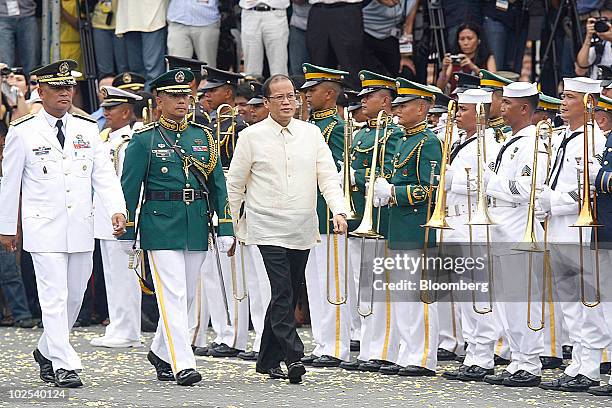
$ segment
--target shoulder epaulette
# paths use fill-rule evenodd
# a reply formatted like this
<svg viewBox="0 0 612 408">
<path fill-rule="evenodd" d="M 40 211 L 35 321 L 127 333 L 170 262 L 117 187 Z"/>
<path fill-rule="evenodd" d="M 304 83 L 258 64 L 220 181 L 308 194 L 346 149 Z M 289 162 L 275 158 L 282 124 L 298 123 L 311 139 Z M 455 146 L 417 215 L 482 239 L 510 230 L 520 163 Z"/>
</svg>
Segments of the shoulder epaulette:
<svg viewBox="0 0 612 408">
<path fill-rule="evenodd" d="M 10 126 L 16 126 L 27 121 L 27 120 L 31 119 L 36 116 L 35 115 L 30 113 L 13 121 L 10 122 Z"/>
<path fill-rule="evenodd" d="M 150 123 L 148 124 L 143 126 L 143 127 L 136 130 L 134 130 L 134 134 L 138 134 L 149 130 L 153 128 L 154 124 L 155 123 Z"/>
<path fill-rule="evenodd" d="M 97 124 L 98 122 L 94 119 L 90 117 L 81 114 L 75 113 L 72 114 L 72 115 L 77 118 L 88 121 L 89 122 Z"/>
</svg>

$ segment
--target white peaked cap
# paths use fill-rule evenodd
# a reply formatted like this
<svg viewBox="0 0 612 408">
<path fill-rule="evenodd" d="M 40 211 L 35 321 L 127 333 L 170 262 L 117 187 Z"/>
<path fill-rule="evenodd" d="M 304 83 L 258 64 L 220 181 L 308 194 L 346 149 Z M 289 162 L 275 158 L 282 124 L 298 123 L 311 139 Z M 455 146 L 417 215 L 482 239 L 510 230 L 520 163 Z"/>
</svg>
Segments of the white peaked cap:
<svg viewBox="0 0 612 408">
<path fill-rule="evenodd" d="M 472 104 L 483 103 L 492 103 L 492 92 L 488 92 L 481 89 L 469 89 L 464 92 L 458 94 L 458 103 Z"/>
<path fill-rule="evenodd" d="M 118 88 L 111 86 L 103 86 L 102 88 L 106 90 L 108 97 L 122 97 L 132 99 L 137 101 L 142 100 L 141 96 L 123 89 Z"/>
<path fill-rule="evenodd" d="M 538 85 L 527 82 L 513 82 L 503 87 L 503 96 L 511 98 L 522 98 L 537 95 L 539 94 L 537 86 Z"/>
<path fill-rule="evenodd" d="M 573 91 L 583 93 L 589 93 L 596 94 L 600 93 L 600 80 L 594 80 L 590 78 L 584 77 L 577 77 L 573 78 L 564 78 L 564 91 Z"/>
</svg>

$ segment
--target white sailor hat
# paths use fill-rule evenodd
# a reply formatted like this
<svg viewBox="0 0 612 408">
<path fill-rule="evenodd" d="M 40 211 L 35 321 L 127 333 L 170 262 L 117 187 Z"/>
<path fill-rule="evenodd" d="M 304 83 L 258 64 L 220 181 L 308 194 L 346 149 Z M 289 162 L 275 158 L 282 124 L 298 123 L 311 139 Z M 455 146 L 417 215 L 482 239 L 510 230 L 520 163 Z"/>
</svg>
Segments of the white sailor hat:
<svg viewBox="0 0 612 408">
<path fill-rule="evenodd" d="M 503 87 L 503 96 L 511 98 L 521 98 L 533 96 L 539 94 L 537 86 L 538 85 L 527 82 L 513 82 Z"/>
<path fill-rule="evenodd" d="M 470 104 L 485 103 L 492 103 L 492 93 L 481 89 L 469 89 L 464 92 L 458 94 L 458 103 Z"/>
<path fill-rule="evenodd" d="M 141 96 L 116 87 L 110 86 L 101 86 L 101 92 L 104 98 L 100 106 L 105 107 L 111 107 L 116 106 L 120 104 L 127 103 L 133 103 L 143 98 Z"/>
<path fill-rule="evenodd" d="M 587 93 L 596 94 L 600 93 L 600 85 L 601 81 L 585 77 L 577 77 L 573 78 L 564 78 L 564 91 L 571 91 L 583 93 Z"/>
</svg>

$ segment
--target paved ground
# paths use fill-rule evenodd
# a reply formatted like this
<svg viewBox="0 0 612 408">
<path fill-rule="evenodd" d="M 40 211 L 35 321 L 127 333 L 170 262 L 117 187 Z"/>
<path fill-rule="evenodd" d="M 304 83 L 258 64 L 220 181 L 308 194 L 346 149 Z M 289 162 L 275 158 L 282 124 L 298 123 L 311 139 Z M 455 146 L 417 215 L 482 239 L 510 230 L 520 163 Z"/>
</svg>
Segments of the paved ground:
<svg viewBox="0 0 612 408">
<path fill-rule="evenodd" d="M 336 369 L 309 369 L 302 385 L 290 385 L 285 381 L 271 380 L 254 372 L 254 363 L 233 359 L 198 358 L 198 368 L 204 380 L 192 388 L 156 382 L 154 369 L 146 361 L 147 348 L 124 350 L 96 349 L 89 346 L 89 340 L 103 331 L 101 326 L 73 331 L 72 341 L 83 362 L 84 370 L 81 375 L 86 387 L 69 391 L 69 399 L 59 400 L 15 399 L 10 397 L 34 391 L 54 392 L 58 389 L 41 382 L 38 377 L 38 367 L 31 356 L 41 330 L 0 328 L 0 407 L 25 407 L 40 406 L 63 407 L 168 407 L 306 407 L 310 408 L 335 407 L 531 407 L 612 407 L 612 400 L 581 394 L 554 393 L 538 389 L 511 389 L 491 386 L 483 383 L 462 383 L 445 380 L 440 376 L 421 379 L 409 379 L 369 373 L 351 373 Z M 311 349 L 310 331 L 301 330 L 307 350 Z M 545 371 L 545 378 L 557 377 L 560 371 Z M 439 373 L 455 364 L 450 363 L 439 367 Z M 148 334 L 145 338 L 147 346 L 153 337 Z"/>
</svg>

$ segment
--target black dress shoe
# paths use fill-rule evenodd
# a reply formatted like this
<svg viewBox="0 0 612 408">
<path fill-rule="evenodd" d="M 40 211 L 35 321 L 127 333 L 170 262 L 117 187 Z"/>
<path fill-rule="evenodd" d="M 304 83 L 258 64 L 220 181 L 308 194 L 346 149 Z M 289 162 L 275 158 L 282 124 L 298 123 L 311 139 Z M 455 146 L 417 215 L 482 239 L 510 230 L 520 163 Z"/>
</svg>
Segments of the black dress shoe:
<svg viewBox="0 0 612 408">
<path fill-rule="evenodd" d="M 379 370 L 378 372 L 381 374 L 386 375 L 397 375 L 399 371 L 402 367 L 398 365 L 394 364 L 390 364 L 392 365 L 382 365 Z"/>
<path fill-rule="evenodd" d="M 459 369 L 453 370 L 444 371 L 442 375 L 445 378 L 451 380 L 456 380 L 459 374 L 468 369 L 469 367 L 463 364 L 457 368 Z"/>
<path fill-rule="evenodd" d="M 288 378 L 286 373 L 282 370 L 280 366 L 278 367 L 272 368 L 268 370 L 268 374 L 271 379 L 286 379 Z"/>
<path fill-rule="evenodd" d="M 541 376 L 537 376 L 528 372 L 524 370 L 519 370 L 513 374 L 509 377 L 503 380 L 502 385 L 510 387 L 534 387 L 538 386 L 541 382 Z"/>
<path fill-rule="evenodd" d="M 572 355 L 573 347 L 568 345 L 564 345 L 566 346 L 562 346 L 563 359 L 567 359 L 568 360 L 572 358 Z"/>
<path fill-rule="evenodd" d="M 15 327 L 24 328 L 33 328 L 37 326 L 39 319 L 28 318 L 24 319 L 16 320 L 14 324 Z"/>
<path fill-rule="evenodd" d="M 172 371 L 171 365 L 160 358 L 156 354 L 151 351 L 146 356 L 149 362 L 153 365 L 156 370 L 157 378 L 160 381 L 172 381 L 176 379 Z"/>
<path fill-rule="evenodd" d="M 361 364 L 360 363 L 358 369 L 359 371 L 370 372 L 378 372 L 382 365 L 391 365 L 392 363 L 382 360 L 378 360 L 374 359 L 368 361 Z"/>
<path fill-rule="evenodd" d="M 551 381 L 541 382 L 539 386 L 539 388 L 547 390 L 552 390 L 557 391 L 561 389 L 561 386 L 570 381 L 574 379 L 574 377 L 572 377 L 564 373 L 557 379 Z"/>
<path fill-rule="evenodd" d="M 360 350 L 360 341 L 356 340 L 351 340 L 350 343 L 350 351 L 353 352 L 359 352 Z"/>
<path fill-rule="evenodd" d="M 440 361 L 455 361 L 457 354 L 453 352 L 446 350 L 442 348 L 438 348 L 437 351 L 437 360 Z"/>
<path fill-rule="evenodd" d="M 83 319 L 77 319 L 74 324 L 73 327 L 88 327 L 92 324 L 91 323 L 89 320 Z"/>
<path fill-rule="evenodd" d="M 457 379 L 463 381 L 482 381 L 486 375 L 494 375 L 494 368 L 486 369 L 476 365 L 473 365 L 468 368 L 462 372 L 458 374 Z"/>
<path fill-rule="evenodd" d="M 312 354 L 310 354 L 310 355 L 302 357 L 301 360 L 302 364 L 306 366 L 311 366 L 314 360 L 315 360 L 320 357 L 318 357 Z"/>
<path fill-rule="evenodd" d="M 558 357 L 542 356 L 544 357 L 540 357 L 540 360 L 542 365 L 542 369 L 556 369 L 560 367 L 563 363 L 563 359 Z"/>
<path fill-rule="evenodd" d="M 298 384 L 302 382 L 302 376 L 306 373 L 306 369 L 301 361 L 297 361 L 289 364 L 287 368 L 288 368 L 288 373 L 287 375 L 291 384 Z"/>
<path fill-rule="evenodd" d="M 592 380 L 589 378 L 579 373 L 575 378 L 561 385 L 560 390 L 567 392 L 583 392 L 587 391 L 591 387 L 599 386 L 601 382 Z"/>
<path fill-rule="evenodd" d="M 495 366 L 502 365 L 506 365 L 510 364 L 510 360 L 500 357 L 502 356 L 494 355 L 494 364 Z"/>
<path fill-rule="evenodd" d="M 612 396 L 612 385 L 606 384 L 607 385 L 592 387 L 586 391 L 588 392 L 587 393 L 598 396 Z"/>
<path fill-rule="evenodd" d="M 208 345 L 209 346 L 203 347 L 207 349 L 206 352 L 207 352 L 206 356 L 209 356 L 209 354 L 213 348 L 215 348 L 219 346 L 220 345 L 214 342 L 212 342 Z"/>
<path fill-rule="evenodd" d="M 222 344 L 218 345 L 218 346 L 208 350 L 208 356 L 217 357 L 236 357 L 242 350 L 241 350 L 234 348 L 222 343 Z"/>
<path fill-rule="evenodd" d="M 190 368 L 189 369 L 185 369 L 178 372 L 176 376 L 176 381 L 178 385 L 189 386 L 201 381 L 202 378 L 199 372 L 194 369 Z"/>
<path fill-rule="evenodd" d="M 436 375 L 435 371 L 427 369 L 428 368 L 418 366 L 410 365 L 407 366 L 403 368 L 402 368 L 398 371 L 398 375 L 401 376 L 434 376 Z"/>
<path fill-rule="evenodd" d="M 38 322 L 37 327 L 38 328 L 42 328 L 40 329 L 44 328 L 43 324 L 42 319 Z"/>
<path fill-rule="evenodd" d="M 339 359 L 332 356 L 326 355 L 324 355 L 314 360 L 313 359 L 312 366 L 315 367 L 337 367 L 341 364 L 342 360 Z"/>
<path fill-rule="evenodd" d="M 487 383 L 489 384 L 496 385 L 502 385 L 503 381 L 507 378 L 508 378 L 512 375 L 509 371 L 503 370 L 500 374 L 494 375 L 486 375 L 483 380 Z"/>
<path fill-rule="evenodd" d="M 460 363 L 463 364 L 465 359 L 465 355 L 457 355 L 454 360 L 455 361 Z"/>
<path fill-rule="evenodd" d="M 611 363 L 609 362 L 605 362 L 607 363 L 601 363 L 600 366 L 600 374 L 610 374 L 611 372 Z"/>
<path fill-rule="evenodd" d="M 366 362 L 361 360 L 355 360 L 357 361 L 347 362 L 343 362 L 338 366 L 341 368 L 350 371 L 355 371 L 359 370 L 359 366 L 364 363 Z"/>
<path fill-rule="evenodd" d="M 77 374 L 74 370 L 66 370 L 61 368 L 56 370 L 54 380 L 56 386 L 62 388 L 75 388 L 80 387 L 83 385 L 81 380 Z"/>
<path fill-rule="evenodd" d="M 207 356 L 208 354 L 209 349 L 207 346 L 203 347 L 200 347 L 192 345 L 192 350 L 194 355 L 199 356 Z"/>
<path fill-rule="evenodd" d="M 250 352 L 242 351 L 244 352 L 240 352 L 237 356 L 239 358 L 248 361 L 256 361 L 258 358 L 258 353 L 253 351 L 248 351 Z"/>
<path fill-rule="evenodd" d="M 52 365 L 52 362 L 43 356 L 41 352 L 36 348 L 33 353 L 35 361 L 39 364 L 40 370 L 40 377 L 44 382 L 51 383 L 55 383 L 55 376 Z"/>
<path fill-rule="evenodd" d="M 157 327 L 157 323 L 152 321 L 147 317 L 143 314 L 142 316 L 141 314 L 141 331 L 144 332 L 148 332 L 152 333 L 156 331 Z"/>
</svg>

